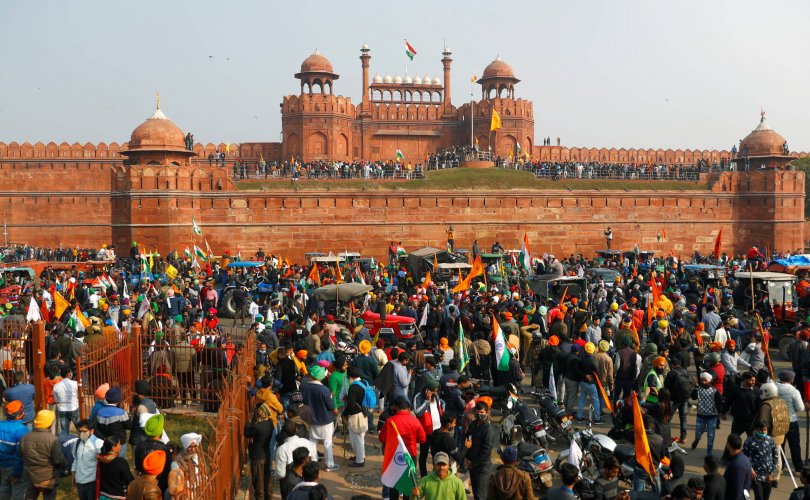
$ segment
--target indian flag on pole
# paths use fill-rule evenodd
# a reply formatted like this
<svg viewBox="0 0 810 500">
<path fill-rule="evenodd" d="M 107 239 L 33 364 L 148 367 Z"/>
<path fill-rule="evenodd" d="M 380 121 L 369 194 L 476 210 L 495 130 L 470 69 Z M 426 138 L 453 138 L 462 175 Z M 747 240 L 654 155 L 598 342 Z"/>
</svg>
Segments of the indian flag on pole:
<svg viewBox="0 0 810 500">
<path fill-rule="evenodd" d="M 395 488 L 399 492 L 411 492 L 415 485 L 416 469 L 415 464 L 407 449 L 403 440 L 397 429 L 395 424 L 391 420 L 391 426 L 387 432 L 389 433 L 386 445 L 382 470 L 381 480 L 382 484 L 390 488 Z M 392 433 L 396 434 L 396 440 L 394 440 Z"/>
<path fill-rule="evenodd" d="M 529 251 L 528 234 L 524 233 L 523 243 L 520 254 L 519 259 L 521 265 L 525 273 L 528 274 L 531 272 L 531 257 Z"/>
<path fill-rule="evenodd" d="M 202 233 L 201 229 L 194 218 L 192 218 L 192 224 L 193 232 L 197 235 L 201 235 Z"/>
<path fill-rule="evenodd" d="M 516 156 L 520 156 L 522 151 L 522 149 L 519 143 L 520 142 L 516 142 Z"/>
<path fill-rule="evenodd" d="M 470 359 L 469 354 L 467 350 L 466 341 L 463 328 L 461 322 L 459 322 L 458 349 L 459 369 L 458 367 L 459 372 L 463 372 L 468 364 Z"/>
<path fill-rule="evenodd" d="M 405 52 L 407 57 L 412 61 L 417 53 L 415 49 L 408 43 L 407 38 L 405 41 Z M 402 490 L 397 490 L 400 491 Z"/>
<path fill-rule="evenodd" d="M 404 155 L 400 149 L 397 149 L 396 152 L 396 160 L 399 161 L 403 160 L 405 159 Z"/>
<path fill-rule="evenodd" d="M 506 346 L 506 338 L 495 317 L 493 315 L 492 320 L 493 339 L 495 347 L 496 365 L 498 371 L 507 371 L 511 354 Z"/>
<path fill-rule="evenodd" d="M 194 247 L 194 252 L 195 256 L 204 261 L 208 261 L 208 257 L 204 251 L 199 247 L 195 244 Z"/>
<path fill-rule="evenodd" d="M 184 253 L 185 257 L 190 260 L 193 258 L 193 254 L 192 253 L 188 247 L 186 247 Z"/>
</svg>

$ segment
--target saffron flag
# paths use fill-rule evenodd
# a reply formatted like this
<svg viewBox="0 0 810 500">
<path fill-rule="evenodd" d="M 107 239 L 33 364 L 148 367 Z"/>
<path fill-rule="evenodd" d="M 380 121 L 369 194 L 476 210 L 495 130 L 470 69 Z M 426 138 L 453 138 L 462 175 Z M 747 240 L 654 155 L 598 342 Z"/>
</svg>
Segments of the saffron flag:
<svg viewBox="0 0 810 500">
<path fill-rule="evenodd" d="M 407 38 L 405 41 L 405 52 L 407 57 L 412 61 L 417 53 L 415 49 L 408 43 Z M 401 491 L 403 490 L 399 490 L 397 491 Z M 410 491 L 409 489 L 408 492 Z"/>
<path fill-rule="evenodd" d="M 202 233 L 201 229 L 194 218 L 192 218 L 192 226 L 193 232 L 197 235 L 201 235 Z"/>
<path fill-rule="evenodd" d="M 90 326 L 91 323 L 84 313 L 77 304 L 74 309 L 74 314 L 76 319 L 82 327 L 82 332 L 86 328 Z"/>
<path fill-rule="evenodd" d="M 491 131 L 495 131 L 501 128 L 502 125 L 500 115 L 493 108 L 491 119 L 491 124 L 490 129 Z"/>
<path fill-rule="evenodd" d="M 463 327 L 461 322 L 459 322 L 459 333 L 457 342 L 457 346 L 459 365 L 459 373 L 463 373 L 464 370 L 468 364 L 470 359 L 469 354 L 467 348 Z"/>
<path fill-rule="evenodd" d="M 415 480 L 416 472 L 415 464 L 413 459 L 410 455 L 400 434 L 395 424 L 392 419 L 388 432 L 385 449 L 381 478 L 382 484 L 390 488 L 396 488 L 397 491 L 410 493 L 416 484 Z"/>
<path fill-rule="evenodd" d="M 475 277 L 484 275 L 486 270 L 479 253 L 473 261 L 471 272 L 468 276 L 468 280 L 470 281 Z"/>
<path fill-rule="evenodd" d="M 430 271 L 428 271 L 425 276 L 423 284 L 423 287 L 427 289 L 430 285 L 432 281 Z"/>
<path fill-rule="evenodd" d="M 651 480 L 655 481 L 655 472 L 656 466 L 653 462 L 645 427 L 643 423 L 643 418 L 638 399 L 637 393 L 633 392 L 632 410 L 633 414 L 633 424 L 635 439 L 635 456 L 636 464 L 643 469 L 649 474 Z"/>
<path fill-rule="evenodd" d="M 722 234 L 723 230 L 721 226 L 720 232 L 719 231 L 714 244 L 714 251 L 713 249 L 714 257 L 715 261 L 718 261 L 720 256 L 722 241 Z"/>
<path fill-rule="evenodd" d="M 54 293 L 54 301 L 55 317 L 58 321 L 62 315 L 69 306 L 69 303 L 58 291 Z"/>
<path fill-rule="evenodd" d="M 506 338 L 493 314 L 492 319 L 492 323 L 493 339 L 495 347 L 496 365 L 498 371 L 507 371 L 511 354 L 506 345 Z"/>
<path fill-rule="evenodd" d="M 528 274 L 531 272 L 531 257 L 529 251 L 528 235 L 524 232 L 523 245 L 520 254 L 520 259 L 519 259 L 525 273 Z"/>
<path fill-rule="evenodd" d="M 611 414 L 614 413 L 613 405 L 612 404 L 596 372 L 593 372 L 593 376 L 595 379 L 604 402 L 604 406 L 609 410 Z"/>
<path fill-rule="evenodd" d="M 49 309 L 45 300 L 41 300 L 43 301 L 40 304 L 40 309 L 41 319 L 44 321 L 49 321 L 50 319 L 50 313 Z"/>
<path fill-rule="evenodd" d="M 339 264 L 335 264 L 336 273 L 336 277 L 337 283 L 343 283 L 344 279 Z"/>
<path fill-rule="evenodd" d="M 308 278 L 315 284 L 321 285 L 321 281 L 317 264 L 313 264 L 312 268 L 309 273 Z"/>
<path fill-rule="evenodd" d="M 470 282 L 469 275 L 462 279 L 460 269 L 459 272 L 459 279 L 458 283 L 451 291 L 455 293 L 466 291 L 470 286 Z"/>
</svg>

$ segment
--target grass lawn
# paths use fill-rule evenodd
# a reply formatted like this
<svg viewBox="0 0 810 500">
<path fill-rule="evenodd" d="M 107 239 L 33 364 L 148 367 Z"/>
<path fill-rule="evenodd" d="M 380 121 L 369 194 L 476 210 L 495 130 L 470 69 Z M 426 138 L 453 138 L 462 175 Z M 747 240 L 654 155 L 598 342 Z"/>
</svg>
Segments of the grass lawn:
<svg viewBox="0 0 810 500">
<path fill-rule="evenodd" d="M 213 432 L 214 416 L 208 417 L 201 415 L 170 414 L 166 416 L 164 429 L 168 436 L 171 443 L 175 443 L 180 447 L 180 436 L 187 433 L 193 432 L 198 433 L 204 436 L 202 446 L 207 449 Z M 72 500 L 78 499 L 75 488 L 72 483 L 72 476 L 61 478 L 57 492 L 57 499 Z M 131 446 L 127 446 L 127 458 L 130 464 L 133 465 L 132 456 L 133 451 Z"/>
<path fill-rule="evenodd" d="M 610 190 L 704 190 L 709 187 L 704 183 L 681 181 L 644 181 L 568 179 L 555 182 L 548 179 L 539 179 L 529 172 L 493 168 L 487 169 L 471 169 L 460 168 L 434 171 L 429 172 L 427 179 L 408 180 L 300 180 L 294 184 L 288 180 L 260 181 L 243 181 L 234 183 L 239 190 L 269 190 L 364 191 L 387 191 L 410 190 L 428 191 L 433 190 L 519 190 L 531 189 L 544 190 L 586 190 L 591 189 Z"/>
</svg>

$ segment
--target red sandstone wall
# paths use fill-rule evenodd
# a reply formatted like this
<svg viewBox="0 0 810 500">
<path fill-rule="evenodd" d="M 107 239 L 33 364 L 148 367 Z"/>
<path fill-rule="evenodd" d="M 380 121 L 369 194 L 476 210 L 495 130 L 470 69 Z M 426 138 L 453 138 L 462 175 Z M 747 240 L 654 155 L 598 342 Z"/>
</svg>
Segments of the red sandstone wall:
<svg viewBox="0 0 810 500">
<path fill-rule="evenodd" d="M 586 162 L 593 161 L 615 163 L 636 163 L 641 164 L 658 163 L 692 165 L 703 159 L 711 164 L 719 163 L 721 159 L 730 159 L 730 152 L 726 150 L 689 150 L 673 149 L 597 148 L 554 146 L 535 146 L 532 153 L 533 158 L 543 161 L 553 162 L 560 161 L 579 161 Z M 790 155 L 797 157 L 807 157 L 810 153 L 804 152 L 795 152 Z"/>
</svg>

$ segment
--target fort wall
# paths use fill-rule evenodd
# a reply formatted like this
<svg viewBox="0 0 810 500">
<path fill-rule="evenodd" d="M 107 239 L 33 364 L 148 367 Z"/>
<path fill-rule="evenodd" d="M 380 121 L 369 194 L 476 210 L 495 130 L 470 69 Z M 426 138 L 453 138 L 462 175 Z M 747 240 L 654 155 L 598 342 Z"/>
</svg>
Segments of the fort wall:
<svg viewBox="0 0 810 500">
<path fill-rule="evenodd" d="M 753 244 L 784 250 L 804 247 L 804 173 L 796 171 L 770 171 L 714 174 L 706 191 L 656 191 L 654 181 L 643 191 L 562 190 L 377 192 L 359 191 L 236 191 L 221 169 L 208 169 L 200 166 L 168 167 L 101 165 L 78 162 L 70 164 L 42 163 L 35 168 L 0 162 L 0 174 L 5 181 L 0 191 L 0 207 L 6 223 L 10 242 L 49 246 L 63 245 L 96 246 L 111 242 L 124 249 L 134 240 L 164 252 L 192 245 L 191 219 L 196 219 L 215 252 L 229 249 L 247 256 L 260 248 L 299 261 L 307 251 L 355 251 L 384 258 L 389 240 L 401 241 L 406 249 L 445 245 L 445 228 L 453 223 L 459 248 L 470 248 L 475 238 L 484 249 L 497 240 L 506 248 L 518 248 L 524 232 L 528 233 L 533 252 L 591 254 L 605 245 L 601 234 L 608 225 L 614 230 L 614 248 L 629 250 L 635 245 L 660 254 L 688 255 L 695 251 L 711 252 L 717 232 L 723 227 L 723 251 L 740 253 Z"/>
</svg>

